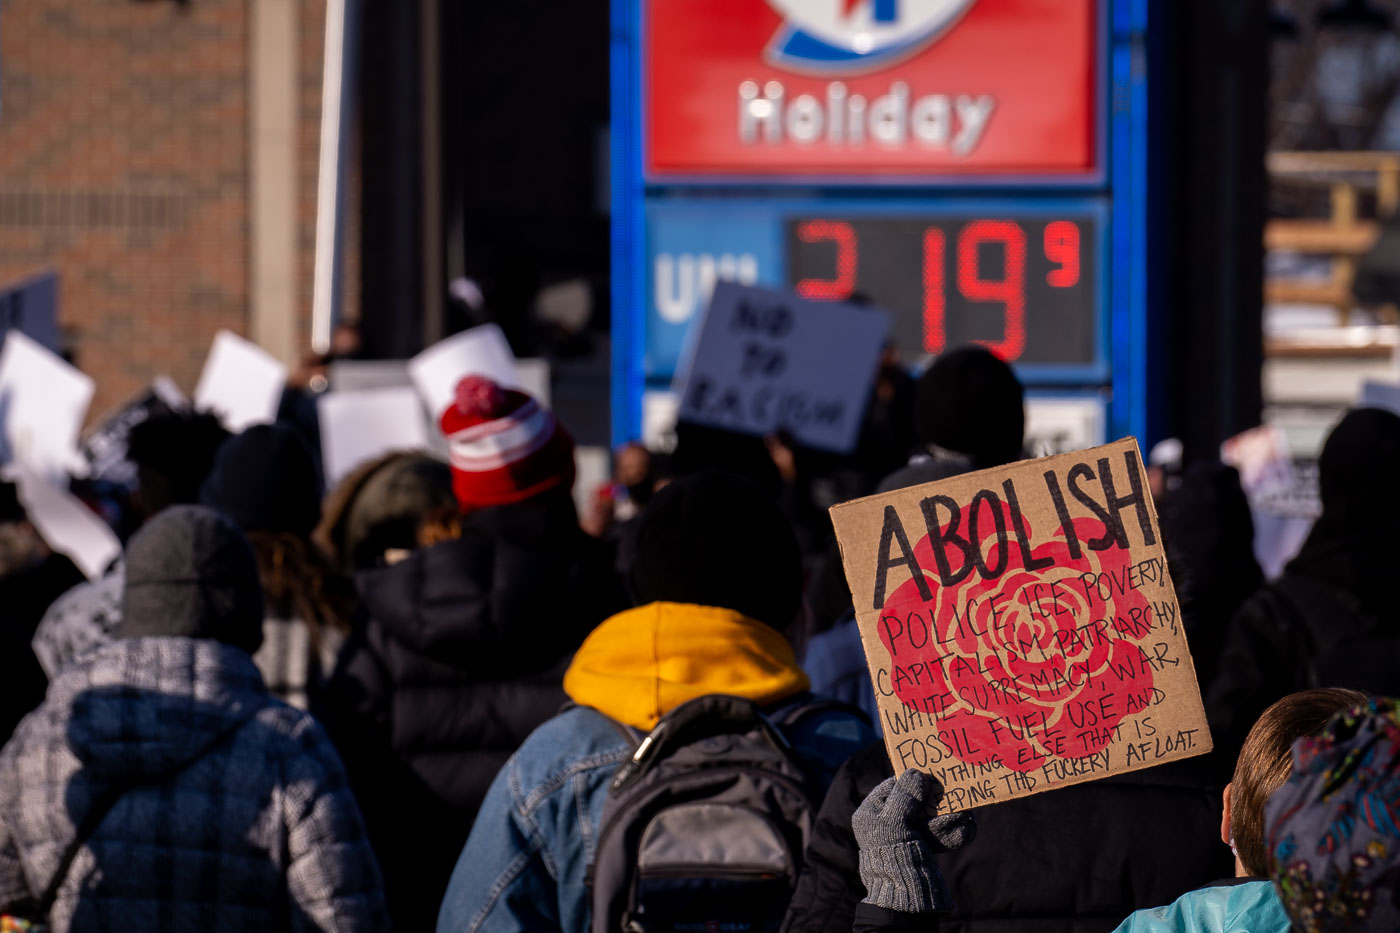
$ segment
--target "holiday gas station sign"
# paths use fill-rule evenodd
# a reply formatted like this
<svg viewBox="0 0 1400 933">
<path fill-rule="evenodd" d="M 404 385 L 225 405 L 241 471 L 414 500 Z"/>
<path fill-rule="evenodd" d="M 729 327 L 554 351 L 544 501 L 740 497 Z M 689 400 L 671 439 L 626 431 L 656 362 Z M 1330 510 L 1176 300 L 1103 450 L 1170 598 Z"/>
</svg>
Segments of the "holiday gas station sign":
<svg viewBox="0 0 1400 933">
<path fill-rule="evenodd" d="M 1096 10 L 1092 0 L 648 0 L 642 10 L 646 172 L 651 179 L 715 173 L 720 175 L 925 177 L 946 173 L 1086 174 L 1096 169 L 1095 126 Z"/>
<path fill-rule="evenodd" d="M 1146 0 L 762 0 L 614 0 L 613 115 L 614 434 L 617 441 L 639 436 L 644 396 L 666 391 L 718 280 L 785 290 L 804 300 L 865 301 L 891 313 L 891 340 L 910 364 L 962 343 L 981 342 L 1016 366 L 1032 397 L 1091 409 L 1106 435 L 1148 435 L 1146 265 Z"/>
</svg>

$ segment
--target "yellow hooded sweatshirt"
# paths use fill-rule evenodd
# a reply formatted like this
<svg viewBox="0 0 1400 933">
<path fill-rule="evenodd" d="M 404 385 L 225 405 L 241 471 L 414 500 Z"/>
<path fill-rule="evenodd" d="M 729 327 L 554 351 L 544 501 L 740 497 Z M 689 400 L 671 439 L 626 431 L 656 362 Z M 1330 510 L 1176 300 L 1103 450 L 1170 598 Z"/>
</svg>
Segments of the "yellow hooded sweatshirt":
<svg viewBox="0 0 1400 933">
<path fill-rule="evenodd" d="M 616 614 L 599 625 L 581 645 L 564 678 L 564 689 L 574 702 L 593 707 L 624 724 L 650 731 L 661 716 L 690 699 L 713 693 L 736 695 L 766 706 L 809 688 L 809 679 L 796 663 L 791 645 L 773 628 L 726 608 L 658 601 Z"/>
</svg>

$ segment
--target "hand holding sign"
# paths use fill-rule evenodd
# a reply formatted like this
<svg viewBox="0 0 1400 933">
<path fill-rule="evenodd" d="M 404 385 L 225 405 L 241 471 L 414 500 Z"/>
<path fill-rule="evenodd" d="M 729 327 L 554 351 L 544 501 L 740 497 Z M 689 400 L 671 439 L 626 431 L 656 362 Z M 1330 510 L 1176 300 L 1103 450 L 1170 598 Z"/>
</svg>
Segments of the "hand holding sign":
<svg viewBox="0 0 1400 933">
<path fill-rule="evenodd" d="M 944 805 L 956 811 L 1203 753 L 1212 747 L 1150 496 L 1133 439 L 1098 448 L 1011 465 L 838 505 L 831 510 L 896 773 L 913 766 L 936 775 L 948 790 Z"/>
</svg>

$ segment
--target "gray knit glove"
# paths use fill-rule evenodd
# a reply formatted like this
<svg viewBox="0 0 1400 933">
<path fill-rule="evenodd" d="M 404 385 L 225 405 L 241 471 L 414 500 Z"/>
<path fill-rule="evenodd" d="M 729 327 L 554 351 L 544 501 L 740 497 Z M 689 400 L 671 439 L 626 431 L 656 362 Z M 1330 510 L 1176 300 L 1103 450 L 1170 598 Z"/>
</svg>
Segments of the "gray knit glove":
<svg viewBox="0 0 1400 933">
<path fill-rule="evenodd" d="M 970 842 L 976 834 L 976 818 L 969 812 L 934 815 L 944 790 L 934 777 L 910 768 L 897 778 L 887 779 L 869 794 L 852 816 L 852 828 L 859 847 L 859 872 L 868 893 L 864 902 L 896 911 L 914 913 L 951 910 L 956 905 L 933 858 L 935 854 L 948 852 Z"/>
</svg>

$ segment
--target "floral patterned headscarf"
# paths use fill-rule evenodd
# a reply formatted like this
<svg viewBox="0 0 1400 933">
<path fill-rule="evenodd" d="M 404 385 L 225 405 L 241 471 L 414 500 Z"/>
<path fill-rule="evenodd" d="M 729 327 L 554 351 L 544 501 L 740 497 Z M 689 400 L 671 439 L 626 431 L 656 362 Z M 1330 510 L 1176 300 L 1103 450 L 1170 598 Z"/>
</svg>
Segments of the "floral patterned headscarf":
<svg viewBox="0 0 1400 933">
<path fill-rule="evenodd" d="M 1380 698 L 1334 716 L 1319 737 L 1301 739 L 1293 745 L 1294 774 L 1266 803 L 1266 828 L 1271 874 L 1296 930 L 1314 933 L 1337 931 L 1400 931 L 1400 717 L 1395 700 Z"/>
</svg>

